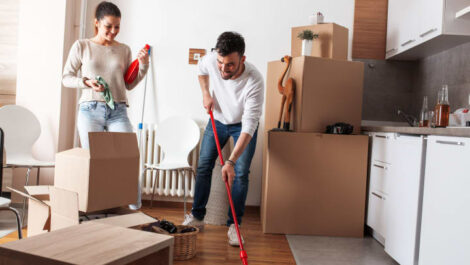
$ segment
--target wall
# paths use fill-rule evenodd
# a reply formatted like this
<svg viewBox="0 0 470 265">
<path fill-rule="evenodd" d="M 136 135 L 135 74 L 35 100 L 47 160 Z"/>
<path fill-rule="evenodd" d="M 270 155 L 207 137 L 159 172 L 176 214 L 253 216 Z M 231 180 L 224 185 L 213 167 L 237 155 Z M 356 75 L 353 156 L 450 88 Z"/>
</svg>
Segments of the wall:
<svg viewBox="0 0 470 265">
<path fill-rule="evenodd" d="M 18 33 L 19 2 L 18 0 L 17 0 L 2 0 L 0 7 L 0 83 L 0 107 L 9 104 L 15 104 L 16 85 L 17 55 Z"/>
<path fill-rule="evenodd" d="M 59 149 L 59 131 L 61 111 L 61 106 L 68 101 L 62 102 L 62 90 L 61 79 L 64 60 L 64 46 L 69 42 L 65 33 L 67 24 L 67 31 L 74 29 L 67 21 L 72 10 L 73 0 L 49 0 L 46 6 L 43 1 L 29 0 L 20 0 L 18 43 L 17 94 L 16 103 L 29 109 L 36 115 L 41 125 L 41 135 L 33 147 L 33 154 L 38 160 L 53 161 L 56 153 Z M 24 185 L 26 169 L 16 169 L 14 173 L 14 181 L 13 186 L 20 187 Z M 53 184 L 53 169 L 42 169 L 41 174 L 41 183 Z M 30 183 L 36 183 L 36 174 L 34 169 Z M 13 199 L 18 200 L 17 196 L 13 195 Z"/>
<path fill-rule="evenodd" d="M 470 84 L 470 42 L 416 61 L 364 60 L 358 60 L 365 63 L 363 106 L 363 120 L 394 121 L 404 121 L 395 114 L 398 108 L 418 118 L 420 113 L 424 96 L 428 96 L 428 106 L 431 110 L 435 106 L 437 99 L 437 92 L 444 84 L 448 84 L 451 111 L 455 111 L 456 109 L 469 106 Z"/>
<path fill-rule="evenodd" d="M 441 88 L 443 84 L 447 84 L 449 92 L 449 101 L 452 112 L 459 108 L 469 106 L 470 82 L 470 42 L 428 57 L 423 59 L 418 62 L 416 78 L 414 86 L 413 110 L 414 114 L 418 115 L 422 106 L 423 96 L 428 96 L 428 106 L 432 109 L 435 105 L 437 101 L 437 91 Z"/>
<path fill-rule="evenodd" d="M 208 118 L 202 107 L 202 98 L 197 80 L 196 66 L 187 64 L 189 48 L 204 48 L 208 50 L 214 46 L 218 35 L 224 31 L 231 30 L 240 32 L 245 38 L 247 45 L 246 52 L 247 60 L 253 63 L 265 77 L 267 69 L 267 62 L 280 59 L 284 55 L 290 53 L 290 27 L 308 25 L 308 16 L 312 13 L 320 11 L 324 14 L 326 22 L 333 21 L 350 29 L 349 35 L 351 41 L 354 10 L 354 0 L 339 0 L 332 2 L 317 0 L 297 0 L 293 1 L 269 0 L 252 1 L 246 0 L 235 1 L 220 0 L 189 1 L 139 0 L 132 1 L 114 0 L 122 12 L 121 31 L 117 39 L 129 45 L 134 53 L 148 42 L 153 48 L 151 71 L 149 75 L 145 108 L 145 122 L 157 122 L 174 115 L 188 116 L 201 123 L 207 122 Z M 261 149 L 262 137 L 259 137 L 257 150 L 252 164 L 247 205 L 259 205 L 261 189 Z M 129 115 L 134 125 L 138 124 L 142 110 L 143 94 L 143 83 L 129 94 L 130 106 Z M 87 11 L 87 37 L 93 36 L 92 20 L 94 9 L 100 0 L 89 0 Z"/>
</svg>

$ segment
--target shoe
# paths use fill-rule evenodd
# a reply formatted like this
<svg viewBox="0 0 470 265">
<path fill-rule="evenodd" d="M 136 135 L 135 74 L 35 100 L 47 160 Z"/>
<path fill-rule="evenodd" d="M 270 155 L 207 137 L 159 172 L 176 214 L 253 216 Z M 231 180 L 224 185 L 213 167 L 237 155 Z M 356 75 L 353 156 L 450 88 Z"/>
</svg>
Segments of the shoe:
<svg viewBox="0 0 470 265">
<path fill-rule="evenodd" d="M 234 246 L 239 246 L 239 240 L 238 242 L 237 232 L 234 224 L 231 224 L 228 231 L 227 236 L 228 234 L 228 241 L 229 245 Z M 242 236 L 241 235 L 242 244 L 244 244 L 244 240 Z"/>
<path fill-rule="evenodd" d="M 187 214 L 186 213 L 184 222 L 181 224 L 188 226 L 193 226 L 198 228 L 200 232 L 203 232 L 205 223 L 204 222 L 203 220 L 199 220 L 196 218 L 191 214 Z"/>
</svg>

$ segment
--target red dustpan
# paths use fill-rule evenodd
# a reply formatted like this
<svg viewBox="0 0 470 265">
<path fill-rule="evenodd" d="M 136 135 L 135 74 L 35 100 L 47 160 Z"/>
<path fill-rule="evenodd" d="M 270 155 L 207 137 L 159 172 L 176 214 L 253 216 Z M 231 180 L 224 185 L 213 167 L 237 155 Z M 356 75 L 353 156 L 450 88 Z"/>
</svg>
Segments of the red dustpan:
<svg viewBox="0 0 470 265">
<path fill-rule="evenodd" d="M 124 76 L 124 80 L 126 84 L 130 84 L 133 83 L 137 76 L 139 71 L 139 62 L 137 58 L 136 60 L 134 60 L 128 68 Z M 147 43 L 145 46 L 145 49 L 147 49 L 150 55 L 150 47 Z"/>
<path fill-rule="evenodd" d="M 240 248 L 240 258 L 242 261 L 243 265 L 248 265 L 247 257 L 247 253 L 244 249 L 243 244 L 241 238 L 235 211 L 232 199 L 230 188 L 228 182 L 228 180 L 225 180 L 225 184 L 230 204 L 232 214 L 234 221 L 238 239 Z M 222 155 L 220 145 L 216 128 L 213 116 L 212 110 L 209 111 L 215 140 L 220 160 L 221 165 L 223 166 L 224 164 L 223 156 Z"/>
</svg>

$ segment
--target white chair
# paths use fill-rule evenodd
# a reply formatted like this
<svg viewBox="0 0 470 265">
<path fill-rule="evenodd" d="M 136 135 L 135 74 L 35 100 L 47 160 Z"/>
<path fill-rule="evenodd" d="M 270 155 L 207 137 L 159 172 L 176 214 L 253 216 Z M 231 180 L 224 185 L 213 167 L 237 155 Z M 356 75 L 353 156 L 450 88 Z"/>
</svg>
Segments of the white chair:
<svg viewBox="0 0 470 265">
<path fill-rule="evenodd" d="M 20 219 L 18 211 L 14 208 L 10 207 L 10 199 L 2 197 L 2 192 L 3 172 L 3 168 L 4 167 L 0 168 L 0 211 L 10 211 L 14 213 L 16 218 L 18 234 L 19 239 L 22 239 L 22 226 L 21 219 Z M 2 129 L 0 127 L 0 163 L 3 163 L 3 158 L 4 138 L 4 133 Z"/>
<path fill-rule="evenodd" d="M 142 179 L 145 174 L 146 170 L 174 170 L 178 172 L 178 174 L 183 173 L 183 181 L 184 213 L 186 213 L 186 193 L 188 180 L 187 171 L 193 172 L 193 168 L 188 164 L 188 157 L 191 152 L 199 142 L 200 136 L 200 127 L 191 119 L 183 117 L 171 117 L 158 124 L 155 136 L 155 141 L 161 148 L 163 152 L 163 158 L 159 164 L 145 164 L 142 173 Z M 153 201 L 155 193 L 156 182 L 157 178 L 154 178 L 153 189 L 151 199 L 151 208 L 153 205 Z"/>
<path fill-rule="evenodd" d="M 56 166 L 54 161 L 41 161 L 34 158 L 32 154 L 32 146 L 40 136 L 41 130 L 40 123 L 34 114 L 26 108 L 16 105 L 6 105 L 0 109 L 0 128 L 2 128 L 5 133 L 5 149 L 7 157 L 6 166 L 8 168 L 27 168 L 25 185 L 28 185 L 31 170 L 37 167 L 37 178 L 36 182 L 39 186 L 40 168 L 48 168 Z M 26 198 L 23 199 L 23 220 L 25 211 Z"/>
</svg>

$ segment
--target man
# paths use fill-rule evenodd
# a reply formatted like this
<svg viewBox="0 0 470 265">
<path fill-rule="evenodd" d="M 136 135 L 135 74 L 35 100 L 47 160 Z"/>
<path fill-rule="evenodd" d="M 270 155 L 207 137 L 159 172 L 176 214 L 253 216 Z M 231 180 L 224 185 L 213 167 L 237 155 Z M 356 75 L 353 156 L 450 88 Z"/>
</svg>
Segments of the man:
<svg viewBox="0 0 470 265">
<path fill-rule="evenodd" d="M 224 32 L 218 37 L 215 52 L 207 55 L 200 60 L 198 64 L 199 83 L 202 91 L 204 108 L 208 111 L 213 110 L 219 140 L 222 147 L 227 143 L 229 137 L 233 137 L 235 145 L 230 157 L 226 158 L 225 164 L 222 169 L 222 177 L 224 181 L 228 179 L 231 185 L 232 197 L 238 221 L 241 225 L 248 189 L 248 180 L 249 170 L 256 146 L 258 124 L 262 111 L 262 106 L 264 98 L 264 88 L 263 77 L 253 65 L 245 61 L 245 45 L 243 37 L 239 34 L 234 32 Z M 203 230 L 204 226 L 203 220 L 206 213 L 206 205 L 209 197 L 213 167 L 218 155 L 213 132 L 210 121 L 206 127 L 202 143 L 196 177 L 196 183 L 193 207 L 190 215 L 187 215 L 183 224 L 196 226 Z M 233 246 L 239 245 L 233 218 L 229 208 L 227 224 L 229 228 L 228 232 L 229 244 Z"/>
</svg>

